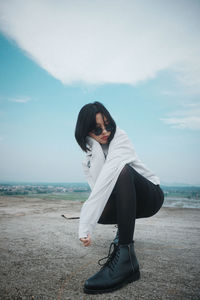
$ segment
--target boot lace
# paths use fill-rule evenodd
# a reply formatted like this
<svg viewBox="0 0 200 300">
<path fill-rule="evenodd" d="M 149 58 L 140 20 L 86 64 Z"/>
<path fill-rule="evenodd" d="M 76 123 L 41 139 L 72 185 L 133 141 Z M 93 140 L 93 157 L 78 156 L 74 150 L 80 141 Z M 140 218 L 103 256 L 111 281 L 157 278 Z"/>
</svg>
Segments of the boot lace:
<svg viewBox="0 0 200 300">
<path fill-rule="evenodd" d="M 118 260 L 119 256 L 119 248 L 113 241 L 110 245 L 108 255 L 106 257 L 102 258 L 98 261 L 98 264 L 103 268 L 107 266 L 113 271 L 114 267 Z M 99 262 L 105 259 L 107 259 L 107 261 L 103 264 L 102 264 Z M 112 246 L 114 246 L 113 251 L 112 248 Z M 111 249 L 112 251 L 111 253 Z"/>
</svg>

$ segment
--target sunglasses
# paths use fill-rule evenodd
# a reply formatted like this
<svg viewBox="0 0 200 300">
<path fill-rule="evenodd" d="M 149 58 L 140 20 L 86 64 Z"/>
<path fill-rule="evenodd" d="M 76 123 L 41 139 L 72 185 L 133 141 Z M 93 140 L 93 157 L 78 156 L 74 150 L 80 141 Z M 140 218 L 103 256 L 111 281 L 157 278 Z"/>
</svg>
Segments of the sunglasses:
<svg viewBox="0 0 200 300">
<path fill-rule="evenodd" d="M 98 136 L 102 134 L 103 130 L 101 127 L 96 127 L 95 129 L 91 131 L 93 133 Z M 113 126 L 111 124 L 107 124 L 105 125 L 106 131 L 112 131 L 113 130 Z"/>
</svg>

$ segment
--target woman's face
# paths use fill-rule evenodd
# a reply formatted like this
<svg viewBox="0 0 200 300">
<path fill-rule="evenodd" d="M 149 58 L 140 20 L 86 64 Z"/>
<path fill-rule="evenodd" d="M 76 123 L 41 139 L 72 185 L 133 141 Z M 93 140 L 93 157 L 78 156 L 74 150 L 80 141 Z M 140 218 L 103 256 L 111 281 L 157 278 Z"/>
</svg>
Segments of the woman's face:
<svg viewBox="0 0 200 300">
<path fill-rule="evenodd" d="M 102 114 L 101 113 L 97 113 L 96 116 L 96 127 L 101 127 L 102 129 L 102 133 L 99 135 L 98 136 L 91 132 L 89 132 L 89 136 L 90 136 L 100 143 L 101 144 L 106 144 L 109 136 L 110 136 L 111 132 L 110 131 L 106 131 L 106 129 L 104 125 L 104 123 L 105 121 L 105 125 L 108 124 L 108 121 L 106 117 L 104 115 L 104 121 L 102 116 Z"/>
</svg>

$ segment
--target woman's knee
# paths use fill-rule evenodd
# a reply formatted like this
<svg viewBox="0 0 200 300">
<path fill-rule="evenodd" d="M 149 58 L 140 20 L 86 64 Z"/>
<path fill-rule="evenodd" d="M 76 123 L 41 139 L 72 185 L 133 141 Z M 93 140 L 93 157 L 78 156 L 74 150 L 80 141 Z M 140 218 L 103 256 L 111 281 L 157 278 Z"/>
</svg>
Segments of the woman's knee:
<svg viewBox="0 0 200 300">
<path fill-rule="evenodd" d="M 115 191 L 119 190 L 117 189 L 121 187 L 127 187 L 125 186 L 130 185 L 134 184 L 134 175 L 131 171 L 130 169 L 131 167 L 127 164 L 126 164 L 121 171 L 118 177 L 113 191 L 117 192 Z"/>
<path fill-rule="evenodd" d="M 130 170 L 131 167 L 127 164 L 126 164 L 121 171 L 118 178 L 129 177 L 131 175 Z"/>
</svg>

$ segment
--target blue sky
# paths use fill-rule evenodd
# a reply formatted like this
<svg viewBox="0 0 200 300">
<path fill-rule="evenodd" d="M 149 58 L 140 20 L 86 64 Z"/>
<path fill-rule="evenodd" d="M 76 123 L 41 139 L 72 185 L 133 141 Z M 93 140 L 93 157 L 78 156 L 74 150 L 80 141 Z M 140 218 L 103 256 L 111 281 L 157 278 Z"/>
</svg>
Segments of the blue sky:
<svg viewBox="0 0 200 300">
<path fill-rule="evenodd" d="M 41 1 L 9 1 L 0 6 L 1 14 L 0 25 L 0 181 L 85 182 L 81 164 L 84 154 L 74 139 L 74 131 L 78 114 L 82 106 L 93 101 L 100 101 L 105 105 L 115 120 L 118 126 L 127 132 L 139 157 L 161 179 L 161 184 L 174 183 L 200 184 L 199 158 L 200 148 L 200 86 L 198 80 L 200 72 L 199 55 L 199 39 L 197 11 L 200 7 L 197 1 L 191 1 L 189 14 L 187 1 L 183 1 L 180 9 L 178 0 L 175 6 L 167 4 L 166 10 L 170 12 L 173 7 L 175 32 L 164 37 L 168 50 L 162 45 L 162 33 L 166 32 L 173 16 L 169 15 L 163 20 L 162 15 L 157 22 L 162 22 L 163 29 L 158 32 L 153 21 L 155 13 L 163 10 L 159 3 L 148 11 L 149 24 L 145 23 L 138 29 L 136 19 L 133 27 L 128 24 L 130 31 L 125 38 L 118 17 L 124 2 L 120 1 L 111 18 L 118 27 L 117 35 L 113 25 L 105 24 L 105 11 L 94 5 L 87 1 L 87 23 L 83 9 L 78 9 L 69 1 L 63 2 Z M 79 17 L 80 24 L 75 27 L 72 19 L 67 19 L 73 30 L 65 39 L 63 33 L 63 22 L 53 26 L 48 40 L 49 26 L 53 23 L 50 17 L 56 5 L 57 16 L 65 21 L 63 7 L 73 15 Z M 94 11 L 99 13 L 95 23 L 97 36 L 91 35 L 89 23 L 93 21 Z M 139 19 L 140 13 L 147 14 L 140 2 L 136 1 L 135 10 Z M 38 22 L 31 21 L 31 16 L 38 12 L 38 7 L 41 13 L 38 17 Z M 120 40 L 127 44 L 128 53 L 120 44 Z M 107 41 L 107 46 L 98 51 L 98 46 Z M 122 18 L 128 19 L 126 10 Z M 43 29 L 42 23 L 50 25 Z M 130 8 L 127 12 L 131 20 Z M 30 19 L 22 16 L 28 16 L 30 10 Z M 180 26 L 184 32 L 180 35 Z M 114 38 L 111 43 L 109 36 Z M 132 5 L 131 0 L 126 3 Z M 117 50 L 113 52 L 114 45 Z M 110 30 L 109 35 L 105 34 Z"/>
</svg>

